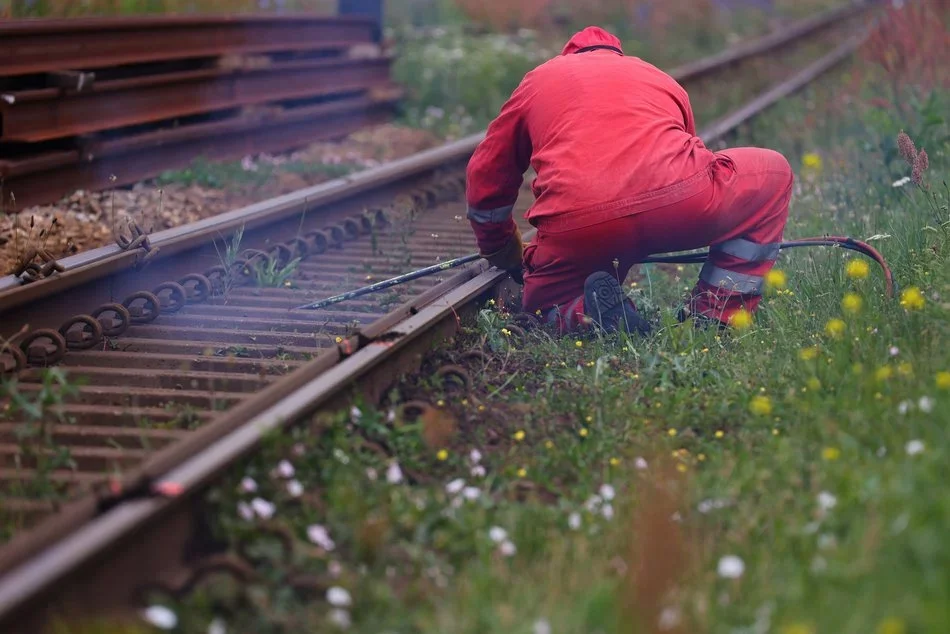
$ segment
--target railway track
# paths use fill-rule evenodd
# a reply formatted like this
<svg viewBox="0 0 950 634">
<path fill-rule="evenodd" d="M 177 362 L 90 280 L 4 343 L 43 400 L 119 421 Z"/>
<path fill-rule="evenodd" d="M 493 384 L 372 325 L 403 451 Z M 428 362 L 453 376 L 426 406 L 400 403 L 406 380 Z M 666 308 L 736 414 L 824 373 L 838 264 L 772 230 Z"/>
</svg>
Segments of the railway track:
<svg viewBox="0 0 950 634">
<path fill-rule="evenodd" d="M 472 251 L 475 247 L 464 213 L 464 167 L 481 134 L 394 163 L 190 225 L 146 236 L 131 225 L 120 244 L 56 261 L 62 272 L 33 270 L 30 284 L 13 275 L 0 280 L 0 335 L 15 342 L 0 357 L 0 363 L 28 404 L 11 401 L 0 427 L 0 521 L 17 531 L 0 552 L 0 617 L 3 632 L 41 632 L 54 617 L 111 613 L 133 605 L 144 582 L 181 587 L 212 562 L 204 558 L 200 496 L 231 463 L 253 451 L 266 433 L 298 423 L 317 411 L 343 406 L 354 389 L 376 401 L 400 371 L 413 369 L 432 343 L 452 334 L 463 318 L 489 297 L 506 303 L 516 298 L 517 287 L 482 261 L 453 272 L 397 287 L 392 295 L 347 301 L 320 311 L 295 311 L 296 306 Z M 846 59 L 864 39 L 860 31 L 813 63 L 699 133 L 709 145 L 756 114 Z M 734 65 L 743 56 L 721 55 L 716 62 L 691 65 L 703 75 Z M 65 396 L 45 367 L 63 369 L 71 385 L 83 378 L 72 396 Z M 745 50 L 744 56 L 764 54 L 782 43 Z M 839 12 L 840 19 L 854 17 L 853 8 Z M 787 44 L 814 31 L 804 29 Z"/>
</svg>

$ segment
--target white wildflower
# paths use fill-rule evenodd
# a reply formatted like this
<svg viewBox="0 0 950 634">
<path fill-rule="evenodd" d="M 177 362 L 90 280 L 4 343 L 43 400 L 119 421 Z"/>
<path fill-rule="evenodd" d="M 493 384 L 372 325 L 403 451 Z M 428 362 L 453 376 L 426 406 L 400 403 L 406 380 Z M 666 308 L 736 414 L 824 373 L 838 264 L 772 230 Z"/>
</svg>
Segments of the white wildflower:
<svg viewBox="0 0 950 634">
<path fill-rule="evenodd" d="M 881 458 L 885 457 L 887 453 L 887 451 L 886 447 L 882 446 L 877 450 L 876 455 Z"/>
<path fill-rule="evenodd" d="M 462 492 L 463 497 L 467 500 L 472 501 L 477 500 L 481 495 L 481 490 L 476 487 L 465 487 Z"/>
<path fill-rule="evenodd" d="M 735 579 L 741 577 L 745 568 L 743 560 L 737 556 L 731 555 L 720 558 L 718 565 L 718 575 L 723 578 Z"/>
<path fill-rule="evenodd" d="M 836 496 L 826 491 L 821 491 L 818 496 L 818 505 L 822 512 L 827 512 L 836 506 L 837 502 Z"/>
<path fill-rule="evenodd" d="M 224 620 L 219 617 L 216 617 L 210 622 L 207 630 L 207 634 L 227 634 L 226 624 L 225 624 Z"/>
<path fill-rule="evenodd" d="M 922 412 L 927 413 L 931 413 L 933 410 L 935 404 L 935 400 L 931 397 L 927 396 L 922 396 L 918 402 L 918 406 Z"/>
<path fill-rule="evenodd" d="M 915 439 L 908 442 L 905 447 L 906 453 L 911 456 L 916 455 L 922 453 L 925 449 L 924 443 L 920 440 Z"/>
<path fill-rule="evenodd" d="M 331 576 L 335 578 L 340 576 L 342 572 L 342 566 L 339 561 L 333 560 L 328 565 L 328 571 Z"/>
<path fill-rule="evenodd" d="M 301 482 L 295 479 L 288 482 L 286 486 L 288 493 L 293 497 L 299 497 L 304 493 L 304 488 Z"/>
<path fill-rule="evenodd" d="M 895 346 L 891 346 L 889 349 L 889 354 L 894 357 L 898 356 L 900 352 L 899 348 Z"/>
<path fill-rule="evenodd" d="M 500 543 L 506 540 L 508 535 L 506 530 L 500 527 L 495 526 L 489 529 L 489 536 L 492 541 L 496 543 Z"/>
<path fill-rule="evenodd" d="M 328 603 L 336 607 L 349 607 L 352 603 L 352 599 L 350 593 L 344 588 L 337 586 L 333 586 L 327 590 L 326 596 Z"/>
<path fill-rule="evenodd" d="M 143 619 L 152 625 L 160 629 L 167 630 L 174 629 L 178 623 L 178 619 L 176 613 L 167 607 L 159 605 L 153 605 L 143 610 L 142 615 Z"/>
<path fill-rule="evenodd" d="M 670 630 L 678 627 L 681 622 L 681 615 L 679 609 L 675 607 L 665 607 L 662 611 L 659 617 L 658 625 L 661 630 Z"/>
<path fill-rule="evenodd" d="M 572 512 L 568 518 L 568 526 L 573 530 L 578 530 L 581 526 L 582 519 L 580 514 L 576 512 Z"/>
<path fill-rule="evenodd" d="M 542 618 L 535 622 L 533 626 L 533 634 L 552 634 L 552 629 L 550 624 L 547 620 Z"/>
<path fill-rule="evenodd" d="M 469 471 L 472 477 L 480 478 L 484 478 L 486 474 L 486 470 L 484 466 L 480 465 L 476 465 Z"/>
<path fill-rule="evenodd" d="M 645 470 L 648 468 L 648 464 L 646 460 L 641 457 L 637 457 L 634 463 L 636 469 L 641 470 Z"/>
<path fill-rule="evenodd" d="M 897 188 L 902 187 L 911 181 L 910 177 L 906 176 L 892 183 L 892 187 Z"/>
<path fill-rule="evenodd" d="M 905 415 L 909 411 L 913 404 L 909 400 L 905 400 L 898 404 L 898 414 Z"/>
<path fill-rule="evenodd" d="M 599 488 L 599 493 L 602 498 L 607 501 L 612 501 L 615 496 L 615 490 L 613 486 L 609 484 L 604 484 Z"/>
<path fill-rule="evenodd" d="M 387 422 L 392 423 L 394 422 L 396 418 L 396 414 L 395 410 L 391 408 L 391 409 L 388 410 L 387 417 Z"/>
<path fill-rule="evenodd" d="M 307 534 L 310 541 L 325 550 L 330 551 L 335 548 L 335 543 L 329 535 L 328 531 L 324 526 L 315 524 L 308 527 L 307 530 Z"/>
<path fill-rule="evenodd" d="M 250 156 L 245 156 L 241 161 L 241 166 L 244 171 L 257 171 L 257 165 L 255 164 Z"/>
<path fill-rule="evenodd" d="M 387 482 L 391 484 L 397 484 L 403 480 L 403 475 L 398 463 L 392 462 L 389 466 L 386 474 Z"/>
<path fill-rule="evenodd" d="M 716 510 L 724 508 L 730 505 L 730 501 L 725 499 L 708 499 L 702 501 L 698 504 L 697 509 L 701 514 L 706 514 L 713 510 Z"/>
<path fill-rule="evenodd" d="M 348 629 L 351 625 L 351 618 L 349 612 L 346 610 L 338 608 L 333 608 L 328 614 L 328 618 L 331 623 L 341 629 Z"/>
<path fill-rule="evenodd" d="M 254 511 L 248 503 L 242 501 L 237 504 L 238 515 L 246 521 L 252 520 L 254 516 Z"/>
<path fill-rule="evenodd" d="M 465 486 L 465 481 L 460 478 L 452 481 L 448 483 L 445 487 L 446 492 L 450 495 L 454 495 L 460 492 Z"/>
<path fill-rule="evenodd" d="M 367 478 L 371 481 L 376 481 L 378 478 L 378 473 L 375 468 L 369 467 L 371 468 L 367 468 L 366 473 Z"/>
<path fill-rule="evenodd" d="M 510 557 L 516 554 L 517 550 L 513 542 L 506 540 L 501 543 L 499 548 L 502 555 L 506 557 Z"/>
<path fill-rule="evenodd" d="M 256 492 L 258 488 L 256 481 L 252 478 L 248 477 L 244 477 L 241 482 L 241 488 L 244 492 L 251 493 Z"/>
<path fill-rule="evenodd" d="M 810 565 L 810 568 L 813 573 L 819 573 L 824 571 L 827 567 L 827 562 L 822 556 L 818 555 L 813 558 Z"/>
<path fill-rule="evenodd" d="M 350 411 L 350 415 L 351 421 L 355 423 L 359 421 L 362 417 L 362 412 L 357 406 L 353 406 Z"/>
<path fill-rule="evenodd" d="M 601 510 L 603 517 L 608 520 L 612 519 L 614 515 L 614 510 L 611 504 L 604 504 Z"/>
<path fill-rule="evenodd" d="M 472 449 L 469 454 L 469 458 L 472 464 L 476 465 L 480 463 L 482 459 L 482 453 L 477 449 Z"/>
<path fill-rule="evenodd" d="M 286 478 L 292 478 L 295 474 L 295 469 L 291 463 L 286 460 L 282 460 L 277 467 L 277 472 L 281 477 Z"/>
<path fill-rule="evenodd" d="M 820 522 L 810 522 L 804 526 L 802 532 L 807 535 L 816 534 L 820 527 Z"/>
<path fill-rule="evenodd" d="M 257 515 L 263 519 L 269 519 L 274 515 L 276 508 L 274 504 L 261 498 L 255 498 L 251 503 L 251 507 Z"/>
<path fill-rule="evenodd" d="M 594 495 L 585 502 L 585 507 L 589 512 L 593 513 L 597 512 L 603 501 L 601 497 L 597 495 Z"/>
<path fill-rule="evenodd" d="M 671 520 L 679 524 L 682 520 L 682 516 L 679 511 L 675 512 L 671 515 Z"/>
</svg>

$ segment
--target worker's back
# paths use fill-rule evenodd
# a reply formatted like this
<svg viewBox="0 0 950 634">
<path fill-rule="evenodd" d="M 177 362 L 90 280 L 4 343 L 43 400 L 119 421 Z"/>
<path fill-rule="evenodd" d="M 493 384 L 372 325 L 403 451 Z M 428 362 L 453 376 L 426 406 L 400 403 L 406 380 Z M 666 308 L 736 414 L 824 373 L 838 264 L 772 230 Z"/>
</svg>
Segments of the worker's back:
<svg viewBox="0 0 950 634">
<path fill-rule="evenodd" d="M 533 187 L 537 201 L 527 217 L 535 224 L 556 218 L 577 225 L 581 215 L 596 223 L 602 215 L 621 213 L 624 205 L 706 169 L 714 157 L 697 136 L 687 92 L 671 77 L 640 58 L 625 56 L 611 49 L 620 47 L 619 40 L 593 27 L 578 33 L 564 49 L 565 53 L 528 73 L 518 90 L 522 121 L 531 144 L 531 163 L 538 175 Z M 595 49 L 577 52 L 590 46 Z"/>
</svg>

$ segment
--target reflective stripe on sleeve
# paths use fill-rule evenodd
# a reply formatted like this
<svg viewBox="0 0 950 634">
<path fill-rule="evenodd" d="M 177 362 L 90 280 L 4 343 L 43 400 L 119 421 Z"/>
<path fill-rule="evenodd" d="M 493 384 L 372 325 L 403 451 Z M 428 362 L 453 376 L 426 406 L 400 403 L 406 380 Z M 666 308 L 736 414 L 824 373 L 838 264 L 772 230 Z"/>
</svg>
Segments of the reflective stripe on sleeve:
<svg viewBox="0 0 950 634">
<path fill-rule="evenodd" d="M 713 265 L 707 261 L 700 274 L 700 279 L 711 285 L 730 291 L 748 295 L 760 295 L 764 281 L 762 277 L 732 272 Z"/>
<path fill-rule="evenodd" d="M 469 206 L 467 210 L 467 218 L 470 220 L 480 224 L 493 223 L 500 223 L 505 221 L 510 218 L 513 212 L 514 205 L 511 205 L 489 210 L 481 210 L 473 208 Z"/>
</svg>

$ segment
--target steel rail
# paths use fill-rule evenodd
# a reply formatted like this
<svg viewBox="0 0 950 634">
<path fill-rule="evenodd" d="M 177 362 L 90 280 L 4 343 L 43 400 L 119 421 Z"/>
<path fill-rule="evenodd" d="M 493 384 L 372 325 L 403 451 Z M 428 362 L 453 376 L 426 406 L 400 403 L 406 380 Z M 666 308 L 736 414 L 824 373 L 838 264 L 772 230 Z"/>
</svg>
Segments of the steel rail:
<svg viewBox="0 0 950 634">
<path fill-rule="evenodd" d="M 51 540 L 54 548 L 42 550 L 0 580 L 0 624 L 7 622 L 18 627 L 29 616 L 42 619 L 53 602 L 50 595 L 60 580 L 71 578 L 99 579 L 120 573 L 104 557 L 111 547 L 124 552 L 125 561 L 132 560 L 144 535 L 155 536 L 160 529 L 156 519 L 183 521 L 178 515 L 231 461 L 253 449 L 261 437 L 254 424 L 289 426 L 351 387 L 378 391 L 391 375 L 379 362 L 396 363 L 400 353 L 423 341 L 427 335 L 434 336 L 435 326 L 451 330 L 458 327 L 457 316 L 461 309 L 496 289 L 507 277 L 500 271 L 485 271 L 485 262 L 464 269 L 427 301 L 402 308 L 412 316 L 402 321 L 389 321 L 357 336 L 336 364 L 317 360 L 307 367 L 311 370 L 323 364 L 305 387 L 278 401 L 270 400 L 262 416 L 236 426 L 183 461 L 169 462 L 164 470 L 156 470 L 136 488 L 128 488 L 126 497 L 111 501 L 108 510 L 93 509 L 95 520 L 63 536 L 67 541 Z M 756 100 L 760 112 L 774 103 L 782 95 L 792 91 L 771 89 L 771 98 Z M 786 83 L 799 88 L 821 74 L 801 72 Z M 730 131 L 723 125 L 712 125 L 704 138 L 708 144 Z M 742 115 L 724 117 L 737 126 L 755 113 L 742 108 Z M 88 598 L 74 583 L 72 601 Z M 828 70 L 835 64 L 818 62 L 809 68 Z M 824 58 L 840 59 L 844 45 Z M 852 49 L 864 38 L 857 38 L 847 43 Z M 181 545 L 187 540 L 180 535 L 173 538 Z M 28 607 L 37 607 L 38 611 L 28 615 Z M 60 597 L 68 605 L 71 599 L 65 595 Z M 404 357 L 399 363 L 414 363 Z M 213 425 L 206 428 L 210 437 Z M 379 379 L 369 378 L 372 371 Z"/>
<path fill-rule="evenodd" d="M 26 19 L 0 22 L 0 75 L 12 76 L 57 71 L 65 68 L 86 70 L 119 65 L 145 63 L 163 60 L 213 57 L 223 54 L 244 54 L 274 52 L 298 52 L 334 49 L 344 50 L 359 43 L 373 43 L 375 21 L 364 17 L 344 16 L 314 16 L 310 14 L 293 14 L 282 16 L 174 16 L 139 18 Z"/>
<path fill-rule="evenodd" d="M 675 68 L 671 74 L 680 81 L 688 81 L 700 79 L 726 66 L 739 62 L 749 57 L 761 55 L 777 49 L 843 21 L 862 14 L 874 6 L 880 4 L 883 0 L 855 0 L 852 2 L 839 6 L 792 24 L 787 29 L 766 35 L 756 39 L 738 44 L 722 52 Z"/>
<path fill-rule="evenodd" d="M 391 57 L 382 56 L 377 58 L 347 58 L 276 63 L 260 69 L 202 69 L 99 82 L 88 90 L 64 95 L 56 88 L 7 92 L 0 96 L 0 140 L 31 143 L 89 134 L 108 130 L 250 106 L 365 91 L 390 82 Z"/>
</svg>

